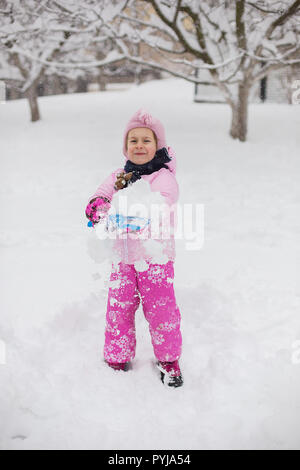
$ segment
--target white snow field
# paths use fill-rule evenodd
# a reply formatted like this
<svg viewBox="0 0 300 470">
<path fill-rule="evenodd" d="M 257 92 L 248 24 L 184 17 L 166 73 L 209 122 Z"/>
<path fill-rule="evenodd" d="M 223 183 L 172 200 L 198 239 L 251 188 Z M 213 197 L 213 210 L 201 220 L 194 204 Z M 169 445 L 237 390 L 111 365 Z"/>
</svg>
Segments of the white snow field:
<svg viewBox="0 0 300 470">
<path fill-rule="evenodd" d="M 0 366 L 0 449 L 300 449 L 300 292 L 299 286 L 300 186 L 300 106 L 251 103 L 249 111 L 249 134 L 247 143 L 236 142 L 229 137 L 230 109 L 226 104 L 193 104 L 193 84 L 171 78 L 121 90 L 40 98 L 42 122 L 30 123 L 26 100 L 0 104 L 1 161 L 0 190 L 0 277 L 1 281 Z M 142 106 L 164 122 L 168 143 L 177 153 L 177 177 L 180 188 L 180 203 L 204 204 L 204 243 L 200 250 L 187 251 L 186 240 L 177 240 L 177 259 L 175 265 L 175 290 L 182 317 L 183 349 L 181 365 L 185 383 L 182 388 L 172 389 L 163 385 L 156 370 L 148 326 L 140 306 L 136 314 L 137 351 L 132 370 L 126 373 L 113 371 L 105 365 L 102 356 L 108 283 L 110 268 L 92 229 L 88 229 L 84 212 L 88 199 L 110 172 L 124 164 L 122 149 L 123 130 L 130 117 Z"/>
</svg>

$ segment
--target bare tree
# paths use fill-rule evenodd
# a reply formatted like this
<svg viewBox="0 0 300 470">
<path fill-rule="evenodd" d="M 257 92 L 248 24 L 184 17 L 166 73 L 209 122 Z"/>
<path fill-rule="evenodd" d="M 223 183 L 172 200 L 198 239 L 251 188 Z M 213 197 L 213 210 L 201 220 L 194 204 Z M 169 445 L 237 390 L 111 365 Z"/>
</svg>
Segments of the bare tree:
<svg viewBox="0 0 300 470">
<path fill-rule="evenodd" d="M 248 99 L 251 88 L 257 81 L 266 76 L 272 71 L 296 63 L 300 63 L 300 0 L 288 1 L 275 1 L 267 0 L 255 1 L 237 0 L 232 2 L 220 0 L 129 0 L 127 7 L 140 4 L 142 13 L 147 5 L 152 7 L 151 20 L 133 18 L 129 13 L 119 15 L 122 20 L 136 25 L 135 32 L 131 39 L 142 42 L 163 56 L 167 64 L 163 66 L 160 62 L 133 57 L 124 44 L 119 43 L 124 54 L 134 62 L 159 68 L 192 82 L 217 86 L 232 109 L 231 136 L 242 141 L 246 141 L 248 114 Z M 196 77 L 195 71 L 197 67 L 209 74 L 210 79 L 204 82 Z M 179 71 L 174 69 L 174 65 L 187 67 Z"/>
</svg>

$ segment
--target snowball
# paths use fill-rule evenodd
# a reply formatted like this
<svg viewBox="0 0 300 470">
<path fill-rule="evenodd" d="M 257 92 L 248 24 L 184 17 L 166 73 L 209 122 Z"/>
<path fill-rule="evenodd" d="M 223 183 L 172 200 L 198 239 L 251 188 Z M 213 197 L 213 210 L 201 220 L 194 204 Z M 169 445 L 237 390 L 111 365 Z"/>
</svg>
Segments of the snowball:
<svg viewBox="0 0 300 470">
<path fill-rule="evenodd" d="M 121 257 L 122 247 L 126 246 L 126 238 L 138 240 L 143 244 L 146 254 L 145 259 L 151 259 L 151 263 L 164 264 L 168 263 L 168 257 L 163 254 L 164 242 L 162 240 L 162 231 L 168 230 L 168 221 L 169 207 L 164 198 L 159 191 L 151 191 L 150 183 L 142 178 L 126 188 L 115 193 L 109 210 L 105 218 L 95 225 L 96 236 L 100 240 L 99 247 L 102 257 L 106 257 L 111 261 L 114 256 L 114 262 L 119 262 Z M 137 263 L 137 271 L 144 271 L 147 269 L 144 261 Z M 116 245 L 115 244 L 116 239 L 124 239 L 125 241 Z M 163 225 L 167 224 L 167 228 Z"/>
<path fill-rule="evenodd" d="M 130 185 L 123 190 L 117 192 L 114 197 L 112 203 L 109 213 L 117 213 L 125 216 L 150 218 L 152 205 L 153 206 L 166 204 L 165 198 L 158 192 L 152 192 L 149 182 L 141 178 L 141 179 Z"/>
</svg>

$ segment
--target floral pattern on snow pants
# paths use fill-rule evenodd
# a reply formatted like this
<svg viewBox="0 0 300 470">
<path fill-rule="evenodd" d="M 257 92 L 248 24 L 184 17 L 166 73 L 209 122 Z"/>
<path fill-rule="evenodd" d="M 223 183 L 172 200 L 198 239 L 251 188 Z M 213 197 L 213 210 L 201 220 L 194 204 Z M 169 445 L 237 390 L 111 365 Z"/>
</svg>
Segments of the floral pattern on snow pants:
<svg viewBox="0 0 300 470">
<path fill-rule="evenodd" d="M 141 299 L 145 317 L 148 322 L 155 356 L 159 361 L 173 361 L 179 359 L 181 353 L 182 341 L 180 329 L 180 312 L 176 303 L 173 284 L 174 278 L 174 262 L 170 261 L 166 264 L 148 264 L 147 271 L 137 271 L 133 264 L 120 263 L 113 266 L 110 278 L 110 286 L 108 295 L 105 336 L 104 357 L 106 361 L 120 363 L 134 359 L 136 346 L 135 323 L 135 313 L 139 306 Z"/>
</svg>

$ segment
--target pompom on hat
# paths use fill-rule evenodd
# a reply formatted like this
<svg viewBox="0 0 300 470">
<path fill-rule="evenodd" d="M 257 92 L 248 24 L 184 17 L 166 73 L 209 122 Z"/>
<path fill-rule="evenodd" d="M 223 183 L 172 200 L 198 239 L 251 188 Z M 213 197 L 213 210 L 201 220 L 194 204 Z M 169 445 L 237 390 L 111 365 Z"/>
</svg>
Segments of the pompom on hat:
<svg viewBox="0 0 300 470">
<path fill-rule="evenodd" d="M 126 149 L 127 138 L 128 132 L 132 129 L 142 127 L 148 128 L 152 130 L 155 134 L 157 139 L 157 150 L 167 146 L 166 145 L 165 132 L 164 128 L 162 124 L 159 120 L 155 118 L 149 113 L 143 109 L 139 109 L 132 117 L 129 121 L 125 129 L 123 143 L 123 153 L 128 160 L 128 153 Z"/>
</svg>

